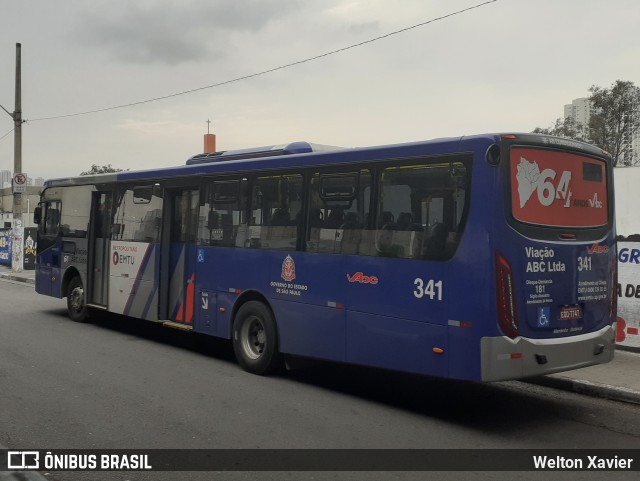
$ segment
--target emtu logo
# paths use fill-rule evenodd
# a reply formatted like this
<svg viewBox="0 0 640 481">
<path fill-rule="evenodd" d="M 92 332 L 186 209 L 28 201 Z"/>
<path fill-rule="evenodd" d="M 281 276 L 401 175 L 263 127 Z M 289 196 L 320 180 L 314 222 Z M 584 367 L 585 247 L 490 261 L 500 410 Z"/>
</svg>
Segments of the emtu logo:
<svg viewBox="0 0 640 481">
<path fill-rule="evenodd" d="M 118 252 L 114 252 L 112 258 L 113 265 L 115 266 L 119 264 L 131 265 L 135 265 L 136 264 L 135 259 L 135 257 L 131 255 L 127 255 L 119 254 Z"/>
<path fill-rule="evenodd" d="M 24 470 L 29 469 L 39 469 L 39 451 L 8 451 L 7 456 L 7 468 L 10 469 Z"/>
</svg>

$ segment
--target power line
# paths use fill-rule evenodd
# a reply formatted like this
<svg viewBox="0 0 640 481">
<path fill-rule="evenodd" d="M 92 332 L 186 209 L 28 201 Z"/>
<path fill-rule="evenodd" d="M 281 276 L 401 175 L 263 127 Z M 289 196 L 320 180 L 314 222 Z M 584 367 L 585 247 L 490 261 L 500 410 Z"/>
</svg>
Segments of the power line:
<svg viewBox="0 0 640 481">
<path fill-rule="evenodd" d="M 14 128 L 12 129 L 0 137 L 0 140 L 4 139 L 6 137 L 10 134 L 16 129 Z"/>
<path fill-rule="evenodd" d="M 136 106 L 144 104 L 189 94 L 234 83 L 264 75 L 295 66 L 310 62 L 378 41 L 439 21 L 497 2 L 499 0 L 489 0 L 482 3 L 469 7 L 438 17 L 407 27 L 376 37 L 354 44 L 304 59 L 269 69 L 209 85 L 166 95 L 115 106 L 86 111 L 53 116 L 32 119 L 28 119 L 27 122 L 32 122 L 59 119 L 104 112 L 119 109 Z"/>
</svg>

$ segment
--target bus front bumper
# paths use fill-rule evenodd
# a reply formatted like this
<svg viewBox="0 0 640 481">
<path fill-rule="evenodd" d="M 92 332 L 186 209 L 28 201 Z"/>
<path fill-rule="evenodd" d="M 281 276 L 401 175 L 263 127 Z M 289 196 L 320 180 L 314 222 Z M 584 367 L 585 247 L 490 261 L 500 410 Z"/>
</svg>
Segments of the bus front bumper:
<svg viewBox="0 0 640 481">
<path fill-rule="evenodd" d="M 576 369 L 594 365 L 607 363 L 613 359 L 615 348 L 615 341 L 616 323 L 595 332 L 562 338 L 546 339 L 535 339 L 520 337 L 513 339 L 506 337 L 482 337 L 481 342 L 482 381 L 497 381 L 518 379 Z"/>
</svg>

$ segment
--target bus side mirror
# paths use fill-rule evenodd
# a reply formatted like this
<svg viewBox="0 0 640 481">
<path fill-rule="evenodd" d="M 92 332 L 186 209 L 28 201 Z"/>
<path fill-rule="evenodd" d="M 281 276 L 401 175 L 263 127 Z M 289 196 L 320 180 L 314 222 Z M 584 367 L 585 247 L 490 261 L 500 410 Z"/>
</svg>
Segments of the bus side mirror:
<svg viewBox="0 0 640 481">
<path fill-rule="evenodd" d="M 33 217 L 33 222 L 36 224 L 40 224 L 42 219 L 42 207 L 40 206 L 38 206 L 34 208 Z"/>
</svg>

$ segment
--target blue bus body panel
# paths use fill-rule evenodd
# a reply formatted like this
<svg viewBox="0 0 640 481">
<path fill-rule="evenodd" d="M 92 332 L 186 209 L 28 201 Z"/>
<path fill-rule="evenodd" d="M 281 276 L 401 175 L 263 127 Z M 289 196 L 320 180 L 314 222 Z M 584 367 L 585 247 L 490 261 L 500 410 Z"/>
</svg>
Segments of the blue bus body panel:
<svg viewBox="0 0 640 481">
<path fill-rule="evenodd" d="M 59 298 L 63 298 L 62 287 L 62 278 L 61 267 L 63 259 L 62 249 L 63 241 L 59 237 L 52 246 L 38 254 L 37 257 L 35 277 L 35 288 L 37 293 Z"/>
<path fill-rule="evenodd" d="M 231 330 L 229 308 L 246 289 L 258 292 L 267 299 L 278 322 L 280 349 L 284 353 L 398 369 L 422 374 L 447 375 L 448 345 L 446 303 L 426 297 L 419 299 L 414 295 L 417 279 L 442 281 L 445 297 L 449 282 L 446 263 L 436 263 L 425 270 L 426 264 L 399 259 L 381 264 L 377 258 L 330 255 L 332 262 L 327 262 L 328 255 L 296 252 L 221 248 L 199 248 L 196 281 L 200 299 L 196 299 L 198 315 L 196 330 L 229 338 Z M 214 319 L 210 313 L 214 296 L 219 308 L 225 306 L 225 315 Z M 377 284 L 351 281 L 358 272 L 377 279 Z M 294 273 L 289 276 L 283 272 L 283 264 L 289 256 L 294 266 Z M 207 309 L 202 309 L 202 292 L 207 296 Z M 267 264 L 268 270 L 255 267 Z M 441 349 L 442 353 L 433 352 L 434 348 Z"/>
<path fill-rule="evenodd" d="M 499 168 L 482 168 L 486 165 L 485 153 L 490 146 L 500 141 L 498 136 L 489 135 L 485 136 L 463 138 L 459 146 L 460 151 L 474 152 L 470 192 L 467 194 L 478 200 L 470 204 L 469 218 L 455 256 L 445 264 L 450 277 L 447 289 L 447 313 L 449 348 L 453 354 L 449 357 L 449 376 L 459 379 L 478 380 L 481 376 L 481 365 L 477 361 L 480 357 L 480 339 L 486 335 L 502 335 L 496 325 L 494 260 L 493 262 L 495 221 L 501 219 L 496 210 L 501 211 L 502 197 Z"/>
<path fill-rule="evenodd" d="M 612 300 L 612 292 L 615 288 L 612 275 L 615 263 L 616 246 L 614 236 L 610 235 L 602 241 L 571 245 L 530 240 L 509 232 L 505 231 L 502 238 L 505 242 L 500 245 L 504 257 L 510 262 L 516 282 L 516 296 L 518 300 L 519 332 L 522 336 L 534 338 L 555 338 L 585 333 L 598 330 L 609 324 L 611 319 L 610 304 Z M 589 259 L 589 269 L 581 268 L 580 259 Z M 547 252 L 551 257 L 539 257 L 533 253 Z"/>
<path fill-rule="evenodd" d="M 458 344 L 479 356 L 479 339 L 483 322 L 469 315 L 469 308 L 449 314 L 448 309 L 459 304 L 446 301 L 462 291 L 470 303 L 488 305 L 486 275 L 489 257 L 487 245 L 477 245 L 465 234 L 455 259 L 445 262 L 418 262 L 405 259 L 384 260 L 374 257 L 244 249 L 199 247 L 197 251 L 196 296 L 196 331 L 230 338 L 233 306 L 248 289 L 266 298 L 278 322 L 280 350 L 285 353 L 389 368 L 430 375 L 450 376 L 450 350 Z M 424 157 L 432 154 L 461 153 L 460 138 L 446 140 L 439 144 L 417 143 L 398 146 L 298 155 L 270 159 L 269 168 L 290 168 L 309 165 L 408 157 Z M 258 161 L 251 159 L 221 163 L 201 164 L 170 169 L 169 175 L 216 172 L 221 171 L 248 171 L 263 168 Z M 427 296 L 415 297 L 417 279 L 425 285 L 432 281 L 441 283 L 443 300 L 432 299 Z M 457 377 L 468 376 L 471 369 L 475 378 L 479 378 L 479 364 L 455 360 L 454 367 Z M 455 278 L 448 277 L 459 265 L 470 262 L 483 266 Z M 283 279 L 283 263 L 289 255 L 295 266 L 295 279 Z M 496 139 L 493 135 L 475 138 L 482 152 Z M 449 319 L 475 323 L 475 328 L 450 327 Z M 149 173 L 119 173 L 120 179 L 147 178 Z M 472 188 L 482 189 L 484 181 L 479 177 Z M 478 238 L 488 239 L 487 231 L 483 229 Z M 368 278 L 376 278 L 376 284 L 364 282 Z M 477 208 L 487 208 L 483 203 L 477 203 Z M 481 272 L 473 279 L 471 272 Z M 470 145 L 467 152 L 478 145 Z"/>
<path fill-rule="evenodd" d="M 348 352 L 347 362 L 433 376 L 447 376 L 449 357 L 447 341 L 447 328 L 441 325 L 358 312 L 348 312 L 347 348 Z M 441 354 L 433 351 L 434 347 L 442 350 Z"/>
<path fill-rule="evenodd" d="M 52 274 L 51 259 L 52 255 L 49 249 L 38 256 L 38 262 L 35 271 L 35 289 L 37 293 L 49 296 L 53 296 L 51 278 Z"/>
<path fill-rule="evenodd" d="M 203 332 L 225 338 L 230 338 L 231 332 L 231 314 L 240 293 L 249 289 L 261 290 L 266 288 L 267 273 L 265 269 L 257 268 L 264 263 L 263 258 L 267 251 L 227 248 L 197 247 L 195 256 L 196 308 L 197 317 L 194 329 L 199 332 Z"/>
<path fill-rule="evenodd" d="M 446 262 L 428 262 L 403 259 L 384 260 L 374 257 L 244 249 L 199 247 L 197 251 L 196 284 L 196 331 L 229 338 L 231 334 L 232 310 L 241 295 L 249 289 L 265 297 L 278 321 L 280 350 L 286 353 L 395 369 L 422 374 L 480 379 L 480 363 L 468 361 L 479 358 L 481 333 L 486 329 L 488 309 L 495 320 L 490 299 L 491 288 L 486 277 L 492 266 L 489 226 L 472 222 L 463 237 L 455 258 Z M 270 159 L 268 168 L 292 168 L 309 165 L 419 157 L 476 150 L 482 153 L 481 162 L 487 147 L 497 140 L 494 135 L 471 138 L 463 146 L 459 138 L 397 146 L 275 157 Z M 264 168 L 258 160 L 248 159 L 218 163 L 200 164 L 156 171 L 161 176 L 259 170 Z M 488 197 L 498 195 L 491 189 L 497 179 L 482 177 L 479 173 L 498 176 L 496 170 L 479 169 L 473 172 L 473 189 Z M 425 296 L 415 297 L 417 279 L 425 285 L 430 281 L 441 282 L 443 299 L 439 301 Z M 472 203 L 473 215 L 491 219 L 493 213 L 491 203 Z M 283 280 L 283 262 L 289 255 L 295 264 L 295 279 Z M 124 172 L 117 174 L 121 180 L 146 179 L 153 175 L 149 172 Z M 450 352 L 464 350 L 466 356 L 450 356 Z M 376 277 L 376 285 L 361 280 Z M 464 299 L 464 302 L 447 302 L 451 299 Z M 455 278 L 449 275 L 461 271 Z"/>
</svg>

